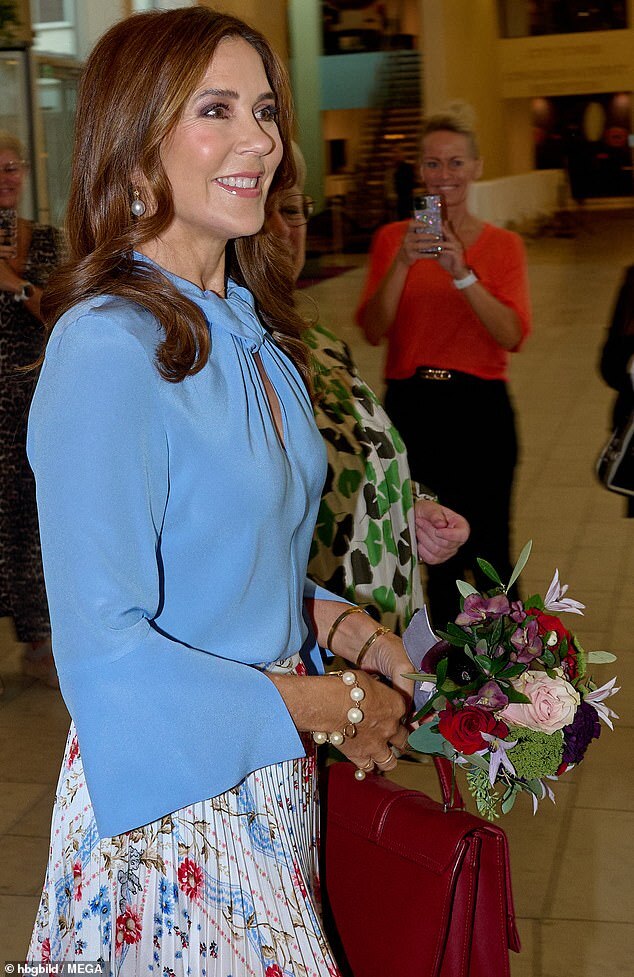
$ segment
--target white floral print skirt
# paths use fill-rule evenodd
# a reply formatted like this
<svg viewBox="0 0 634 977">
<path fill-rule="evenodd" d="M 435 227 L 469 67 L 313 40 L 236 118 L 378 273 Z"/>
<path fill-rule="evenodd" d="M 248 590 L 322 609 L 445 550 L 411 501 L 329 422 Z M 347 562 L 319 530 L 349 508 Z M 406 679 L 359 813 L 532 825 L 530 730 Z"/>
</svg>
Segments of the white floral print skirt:
<svg viewBox="0 0 634 977">
<path fill-rule="evenodd" d="M 47 875 L 27 959 L 33 962 L 102 961 L 105 974 L 122 977 L 152 974 L 167 977 L 336 977 L 339 973 L 323 933 L 319 913 L 319 886 L 317 862 L 318 818 L 315 753 L 311 747 L 307 757 L 270 766 L 254 772 L 233 790 L 180 810 L 157 821 L 112 838 L 99 839 L 86 784 L 75 730 L 71 725 L 55 801 Z"/>
</svg>

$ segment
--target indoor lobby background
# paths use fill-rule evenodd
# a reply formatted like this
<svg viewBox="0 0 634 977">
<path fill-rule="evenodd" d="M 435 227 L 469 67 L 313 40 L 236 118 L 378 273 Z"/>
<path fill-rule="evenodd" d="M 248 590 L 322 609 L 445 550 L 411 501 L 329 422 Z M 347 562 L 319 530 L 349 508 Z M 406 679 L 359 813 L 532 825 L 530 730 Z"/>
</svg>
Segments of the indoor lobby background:
<svg viewBox="0 0 634 977">
<path fill-rule="evenodd" d="M 309 164 L 309 192 L 318 204 L 309 228 L 309 260 L 302 284 L 313 314 L 350 344 L 361 373 L 378 392 L 382 389 L 382 350 L 367 345 L 352 322 L 372 230 L 391 215 L 387 174 L 395 145 L 413 160 L 420 116 L 456 100 L 468 100 L 477 114 L 484 159 L 484 179 L 474 188 L 472 207 L 481 218 L 521 231 L 527 247 L 535 334 L 512 363 L 511 380 L 522 444 L 513 529 L 516 551 L 531 537 L 535 548 L 523 577 L 526 592 L 544 592 L 557 566 L 572 595 L 587 605 L 585 616 L 573 622 L 585 647 L 617 653 L 616 666 L 601 666 L 600 683 L 617 674 L 622 690 L 612 702 L 620 718 L 613 733 L 607 727 L 583 764 L 556 784 L 556 807 L 545 801 L 534 818 L 529 804 L 518 803 L 503 823 L 510 840 L 515 901 L 524 950 L 512 959 L 512 977 L 624 977 L 634 972 L 634 779 L 632 775 L 634 680 L 634 522 L 623 517 L 623 500 L 602 490 L 593 475 L 594 460 L 607 433 L 613 394 L 598 377 L 597 360 L 624 267 L 634 261 L 634 198 L 632 194 L 632 92 L 634 88 L 634 2 L 527 2 L 516 0 L 387 0 L 383 3 L 237 0 L 207 4 L 245 18 L 267 34 L 290 66 L 298 114 L 298 138 Z M 0 24 L 0 127 L 17 132 L 29 148 L 32 167 L 24 214 L 62 227 L 76 92 L 82 59 L 109 24 L 137 9 L 186 5 L 119 0 L 22 0 L 14 5 L 22 24 Z M 0 621 L 0 880 L 0 962 L 20 958 L 26 950 L 46 864 L 51 806 L 69 718 L 58 693 L 19 675 L 20 648 L 7 618 Z M 430 766 L 403 762 L 395 776 L 437 795 Z"/>
</svg>

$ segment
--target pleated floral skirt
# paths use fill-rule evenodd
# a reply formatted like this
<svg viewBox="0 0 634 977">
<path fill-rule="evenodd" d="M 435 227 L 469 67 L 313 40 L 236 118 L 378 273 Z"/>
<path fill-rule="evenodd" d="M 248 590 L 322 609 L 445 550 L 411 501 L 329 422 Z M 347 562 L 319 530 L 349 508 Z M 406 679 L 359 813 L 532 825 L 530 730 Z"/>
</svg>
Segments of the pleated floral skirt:
<svg viewBox="0 0 634 977">
<path fill-rule="evenodd" d="M 150 824 L 111 838 L 100 840 L 86 786 L 76 733 L 71 725 L 55 801 L 47 875 L 27 959 L 34 962 L 100 961 L 112 977 L 152 974 L 168 977 L 336 977 L 339 973 L 323 933 L 319 915 L 318 842 L 318 806 L 314 749 L 304 758 L 263 768 L 226 793 L 183 809 Z"/>
</svg>

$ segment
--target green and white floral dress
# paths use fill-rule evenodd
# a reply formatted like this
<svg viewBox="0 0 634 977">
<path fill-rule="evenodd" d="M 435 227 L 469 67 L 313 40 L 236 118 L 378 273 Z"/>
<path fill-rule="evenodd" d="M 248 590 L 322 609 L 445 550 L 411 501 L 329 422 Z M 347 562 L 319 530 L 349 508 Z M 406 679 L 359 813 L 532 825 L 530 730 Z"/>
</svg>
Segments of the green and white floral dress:
<svg viewBox="0 0 634 977">
<path fill-rule="evenodd" d="M 401 634 L 414 611 L 424 603 L 416 551 L 412 487 L 404 443 L 374 393 L 358 375 L 347 345 L 322 326 L 317 324 L 306 331 L 305 338 L 315 358 L 315 418 L 327 446 L 328 470 L 314 537 L 308 571 L 312 578 L 332 591 L 363 606 L 375 617 Z"/>
</svg>

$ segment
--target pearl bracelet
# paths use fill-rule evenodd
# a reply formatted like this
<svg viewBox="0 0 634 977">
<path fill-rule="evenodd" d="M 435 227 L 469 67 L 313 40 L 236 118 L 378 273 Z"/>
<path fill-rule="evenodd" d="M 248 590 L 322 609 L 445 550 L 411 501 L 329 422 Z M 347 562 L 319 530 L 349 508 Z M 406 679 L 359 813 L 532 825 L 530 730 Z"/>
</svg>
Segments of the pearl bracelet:
<svg viewBox="0 0 634 977">
<path fill-rule="evenodd" d="M 349 694 L 353 704 L 347 713 L 347 722 L 341 731 L 335 730 L 329 733 L 322 731 L 312 731 L 313 741 L 319 745 L 327 743 L 337 747 L 343 743 L 346 737 L 351 738 L 356 735 L 356 726 L 364 719 L 364 714 L 358 704 L 365 698 L 365 693 L 358 683 L 355 673 L 350 670 L 327 673 L 332 676 L 340 677 L 345 686 L 349 688 Z"/>
</svg>

